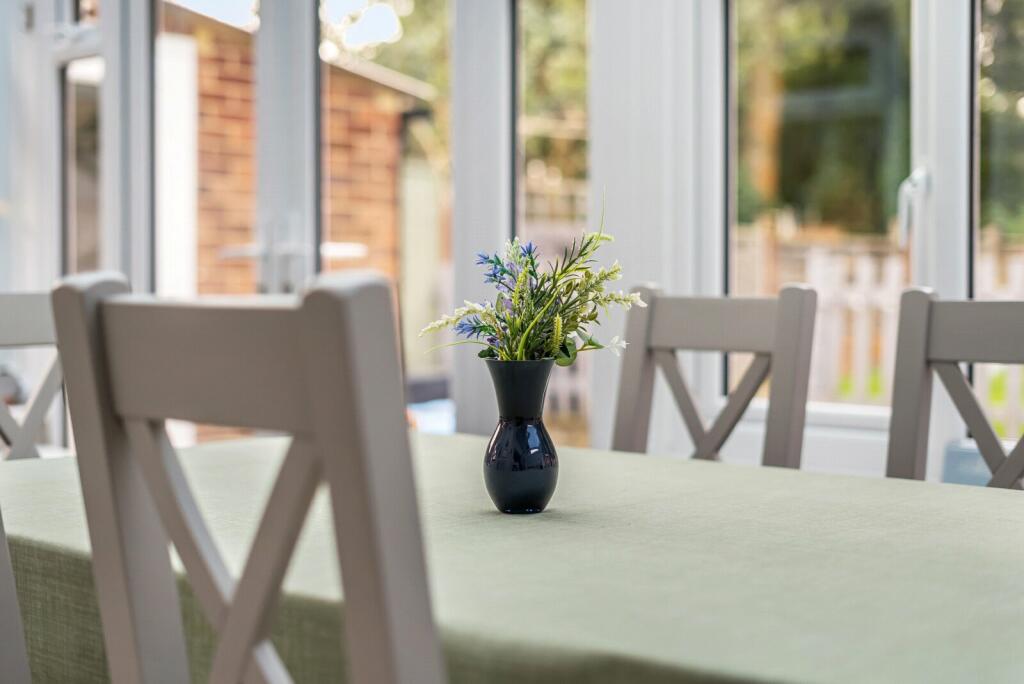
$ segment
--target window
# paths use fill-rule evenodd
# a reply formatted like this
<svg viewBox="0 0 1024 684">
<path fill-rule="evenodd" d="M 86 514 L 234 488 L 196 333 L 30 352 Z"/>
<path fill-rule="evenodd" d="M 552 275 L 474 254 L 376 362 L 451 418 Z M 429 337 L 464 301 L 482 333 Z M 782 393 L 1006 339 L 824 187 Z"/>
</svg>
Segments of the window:
<svg viewBox="0 0 1024 684">
<path fill-rule="evenodd" d="M 1019 28 L 1024 19 L 1024 3 L 1019 0 L 984 0 L 980 6 L 981 20 L 977 40 L 978 78 L 977 95 L 979 130 L 979 225 L 975 235 L 974 296 L 979 299 L 1024 299 L 1024 160 L 1021 156 L 1024 139 L 1024 39 Z M 1015 440 L 1024 430 L 1024 369 L 1016 365 L 976 364 L 973 376 L 975 390 L 999 437 Z"/>
<path fill-rule="evenodd" d="M 68 273 L 97 270 L 101 263 L 101 236 L 99 216 L 100 150 L 100 115 L 99 100 L 100 84 L 103 78 L 104 66 L 101 57 L 88 57 L 70 61 L 63 70 L 64 182 L 64 270 Z"/>
<path fill-rule="evenodd" d="M 321 78 L 322 232 L 319 254 L 323 271 L 370 268 L 386 275 L 395 285 L 408 397 L 414 422 L 421 430 L 450 431 L 454 429 L 453 405 L 448 398 L 451 349 L 430 350 L 439 340 L 418 337 L 419 330 L 452 305 L 450 153 L 449 148 L 449 9 L 447 0 L 357 3 L 329 0 L 321 4 L 320 69 Z"/>
<path fill-rule="evenodd" d="M 532 241 L 537 245 L 542 259 L 553 258 L 585 231 L 598 228 L 590 223 L 587 211 L 589 199 L 587 141 L 587 0 L 519 0 L 517 4 L 519 30 L 519 97 L 518 122 L 517 234 L 523 242 Z M 549 383 L 545 422 L 559 444 L 586 445 L 589 441 L 590 358 L 584 353 L 568 368 L 555 367 Z"/>
<path fill-rule="evenodd" d="M 807 467 L 878 474 L 885 459 L 889 399 L 900 291 L 908 284 L 931 286 L 945 299 L 967 295 L 971 196 L 972 3 L 938 3 L 903 0 L 721 0 L 707 3 L 667 3 L 656 11 L 640 12 L 631 5 L 596 3 L 591 7 L 592 62 L 602 75 L 590 79 L 592 107 L 591 174 L 608 192 L 608 219 L 631 222 L 630 245 L 616 245 L 633 282 L 653 281 L 676 295 L 774 296 L 785 281 L 807 281 L 819 291 L 819 304 L 804 455 Z M 717 354 L 691 360 L 688 377 L 707 416 L 721 404 L 723 385 Z M 930 476 L 938 477 L 946 444 L 965 435 L 954 411 L 938 402 L 932 420 Z M 728 443 L 722 458 L 753 461 L 763 434 L 763 407 L 755 405 Z M 679 449 L 682 430 L 666 395 L 652 418 L 652 450 Z M 613 375 L 599 366 L 593 387 L 596 436 L 611 419 Z M 733 360 L 729 380 L 736 382 L 739 360 Z"/>
<path fill-rule="evenodd" d="M 908 282 L 909 250 L 901 245 L 897 229 L 897 187 L 908 172 L 910 85 L 909 62 L 910 0 L 874 0 L 850 2 L 735 0 L 734 76 L 735 80 L 734 224 L 729 234 L 729 293 L 742 296 L 775 296 L 786 282 L 806 282 L 818 291 L 819 304 L 810 390 L 811 401 L 885 404 L 889 401 L 899 295 Z M 737 382 L 746 359 L 732 359 L 730 379 Z"/>
<path fill-rule="evenodd" d="M 158 3 L 158 30 L 154 44 L 155 259 L 155 279 L 158 293 L 169 295 L 242 294 L 256 292 L 260 252 L 256 236 L 256 133 L 254 43 L 258 22 L 249 0 L 213 3 L 200 0 L 167 1 Z"/>
</svg>

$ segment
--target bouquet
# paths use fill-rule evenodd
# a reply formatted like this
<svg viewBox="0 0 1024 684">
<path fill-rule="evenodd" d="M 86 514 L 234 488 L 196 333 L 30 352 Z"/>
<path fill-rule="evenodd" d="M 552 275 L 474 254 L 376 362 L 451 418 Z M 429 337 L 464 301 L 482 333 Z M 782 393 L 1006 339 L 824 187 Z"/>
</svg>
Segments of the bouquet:
<svg viewBox="0 0 1024 684">
<path fill-rule="evenodd" d="M 626 347 L 626 342 L 615 335 L 606 345 L 598 342 L 591 329 L 599 324 L 599 317 L 612 306 L 647 306 L 636 293 L 608 290 L 608 284 L 621 278 L 622 270 L 617 261 L 607 268 L 597 266 L 594 257 L 601 245 L 614 239 L 602 230 L 585 234 L 563 250 L 561 257 L 542 266 L 537 248 L 532 242 L 523 244 L 516 238 L 506 243 L 502 251 L 493 254 L 478 253 L 477 264 L 485 268 L 484 281 L 495 286 L 496 292 L 493 302 L 477 303 L 467 302 L 452 313 L 426 326 L 419 335 L 451 328 L 464 339 L 452 344 L 477 344 L 485 347 L 479 353 L 480 358 L 513 361 L 552 359 L 560 366 L 570 366 L 581 352 L 608 348 L 617 354 Z"/>
</svg>

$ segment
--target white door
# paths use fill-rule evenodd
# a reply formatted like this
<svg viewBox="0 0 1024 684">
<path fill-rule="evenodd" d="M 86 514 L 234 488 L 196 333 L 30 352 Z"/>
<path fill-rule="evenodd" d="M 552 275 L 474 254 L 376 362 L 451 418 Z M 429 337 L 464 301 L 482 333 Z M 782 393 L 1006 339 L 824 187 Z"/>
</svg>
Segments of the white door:
<svg viewBox="0 0 1024 684">
<path fill-rule="evenodd" d="M 899 295 L 910 284 L 934 286 L 942 297 L 967 297 L 971 237 L 973 44 L 971 4 L 927 0 L 733 0 L 714 3 L 651 3 L 642 11 L 595 0 L 592 12 L 592 175 L 595 186 L 607 188 L 609 221 L 636 227 L 630 237 L 646 247 L 624 247 L 623 266 L 642 280 L 656 280 L 675 293 L 771 296 L 786 282 L 806 281 L 818 290 L 819 302 L 804 461 L 808 468 L 865 473 L 883 472 Z M 716 410 L 746 359 L 690 358 L 690 368 L 708 413 Z M 763 406 L 755 406 L 722 453 L 726 460 L 756 461 L 763 427 Z M 653 450 L 685 452 L 687 442 L 669 401 L 663 401 L 655 418 Z M 938 477 L 946 443 L 965 434 L 941 398 L 933 422 L 931 476 Z M 641 206 L 616 200 L 620 193 L 647 199 Z M 611 405 L 598 386 L 595 407 Z M 615 368 L 596 369 L 611 381 Z"/>
<path fill-rule="evenodd" d="M 727 224 L 726 291 L 739 295 L 773 295 L 785 281 L 808 281 L 820 294 L 811 381 L 805 461 L 810 468 L 878 473 L 885 454 L 899 296 L 908 285 L 930 285 L 944 298 L 968 295 L 971 176 L 971 8 L 968 3 L 897 0 L 777 3 L 771 0 L 733 0 L 729 16 L 732 136 L 729 148 L 731 217 Z M 946 443 L 963 433 L 945 398 L 939 397 L 934 408 L 930 477 L 938 477 Z M 742 439 L 732 449 L 750 451 Z M 748 422 L 747 434 L 761 436 Z"/>
</svg>

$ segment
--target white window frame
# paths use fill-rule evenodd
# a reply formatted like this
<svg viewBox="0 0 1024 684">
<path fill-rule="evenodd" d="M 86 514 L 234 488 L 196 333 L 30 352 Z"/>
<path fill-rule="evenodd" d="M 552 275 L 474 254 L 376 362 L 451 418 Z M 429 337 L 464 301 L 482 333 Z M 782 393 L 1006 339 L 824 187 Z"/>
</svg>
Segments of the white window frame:
<svg viewBox="0 0 1024 684">
<path fill-rule="evenodd" d="M 13 117 L 14 103 L 9 97 L 0 102 L 0 291 L 11 287 L 13 260 L 12 247 L 13 239 L 11 235 L 13 222 L 12 209 L 13 186 L 12 177 L 14 169 L 10 162 L 13 144 L 10 133 L 13 127 Z M 19 22 L 18 9 L 13 3 L 0 3 L 0 27 L 7 27 L 0 30 L 0 43 L 6 47 L 0 51 L 0 92 L 15 93 L 13 79 L 13 58 L 16 27 Z"/>
<path fill-rule="evenodd" d="M 260 251 L 260 289 L 267 292 L 288 292 L 301 290 L 317 270 L 320 235 L 320 80 L 318 48 L 320 40 L 319 0 L 260 0 L 260 25 L 255 37 L 257 175 L 258 179 L 256 233 Z"/>
<path fill-rule="evenodd" d="M 151 230 L 132 230 L 132 226 L 152 226 L 152 52 L 148 45 L 152 19 L 150 3 L 113 0 L 104 3 L 97 23 L 73 23 L 73 0 L 37 0 L 24 6 L 16 23 L 6 27 L 16 51 L 11 73 L 15 96 L 21 105 L 11 127 L 15 133 L 10 162 L 17 171 L 12 214 L 20 229 L 11 246 L 17 265 L 11 285 L 21 290 L 46 288 L 63 273 L 65 217 L 62 210 L 65 188 L 63 161 L 64 123 L 62 115 L 63 84 L 60 72 L 73 60 L 86 57 L 103 57 L 104 78 L 100 88 L 100 267 L 125 272 L 136 289 L 148 290 L 151 282 L 150 255 Z"/>
<path fill-rule="evenodd" d="M 66 15 L 63 7 L 54 0 L 42 0 L 24 8 L 22 13 L 3 29 L 11 38 L 12 54 L 11 70 L 12 96 L 22 105 L 12 111 L 11 142 L 12 194 L 11 223 L 19 228 L 11 232 L 11 249 L 14 265 L 9 284 L 13 289 L 24 290 L 42 289 L 59 277 L 62 267 L 63 220 L 60 193 L 64 184 L 61 160 L 61 140 L 63 129 L 60 105 L 61 89 L 60 68 L 61 42 L 71 42 L 75 36 L 67 37 L 56 35 L 57 19 Z M 86 54 L 96 54 L 99 50 L 91 49 Z M 44 39 L 43 26 L 48 34 Z"/>
<path fill-rule="evenodd" d="M 153 143 L 153 53 L 154 20 L 153 3 L 149 0 L 104 0 L 100 8 L 99 27 L 105 74 L 101 90 L 100 224 L 103 231 L 101 264 L 125 272 L 135 291 L 150 291 L 153 287 L 154 164 Z"/>
<path fill-rule="evenodd" d="M 590 130 L 590 184 L 604 193 L 592 193 L 590 215 L 600 215 L 603 203 L 607 228 L 619 238 L 608 248 L 630 273 L 643 273 L 643 279 L 657 282 L 666 291 L 679 294 L 721 294 L 723 281 L 726 174 L 725 141 L 727 134 L 724 14 L 718 2 L 679 3 L 674 0 L 649 0 L 642 5 L 606 0 L 590 0 L 589 126 Z M 618 382 L 618 362 L 611 354 L 593 358 L 591 440 L 596 447 L 609 445 Z M 653 452 L 674 453 L 690 441 L 670 408 L 672 401 L 659 380 L 649 446 Z M 721 379 L 720 357 L 686 355 L 684 368 L 702 405 L 717 400 Z M 611 316 L 604 326 L 621 331 L 623 316 Z"/>
<path fill-rule="evenodd" d="M 453 203 L 452 254 L 455 293 L 459 299 L 482 301 L 491 295 L 475 263 L 475 253 L 489 245 L 501 244 L 512 234 L 514 159 L 513 153 L 514 97 L 514 60 L 515 0 L 452 0 L 452 135 Z M 452 378 L 452 395 L 456 408 L 456 429 L 460 432 L 489 434 L 497 422 L 497 412 L 485 365 L 473 353 L 454 354 Z"/>
</svg>

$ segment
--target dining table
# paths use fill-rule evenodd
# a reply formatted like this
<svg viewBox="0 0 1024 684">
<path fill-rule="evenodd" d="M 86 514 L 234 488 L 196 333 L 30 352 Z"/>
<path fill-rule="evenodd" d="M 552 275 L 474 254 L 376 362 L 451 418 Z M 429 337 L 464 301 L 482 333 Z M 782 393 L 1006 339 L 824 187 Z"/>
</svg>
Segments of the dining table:
<svg viewBox="0 0 1024 684">
<path fill-rule="evenodd" d="M 486 437 L 410 433 L 432 603 L 451 682 L 517 683 L 828 682 L 1023 682 L 1024 664 L 1024 499 L 1019 491 L 760 467 L 586 448 L 560 448 L 559 485 L 547 510 L 535 515 L 505 515 L 495 510 L 484 488 L 482 466 Z M 90 558 L 90 547 L 75 457 L 3 462 L 0 466 L 0 495 L 35 682 L 107 682 L 108 678 Z M 296 682 L 344 681 L 344 603 L 325 490 L 317 495 L 288 571 L 274 620 L 273 640 Z M 232 571 L 240 571 L 262 508 L 290 440 L 284 436 L 250 436 L 180 449 L 182 464 L 205 518 Z M 177 565 L 193 681 L 206 681 L 215 638 Z"/>
</svg>

